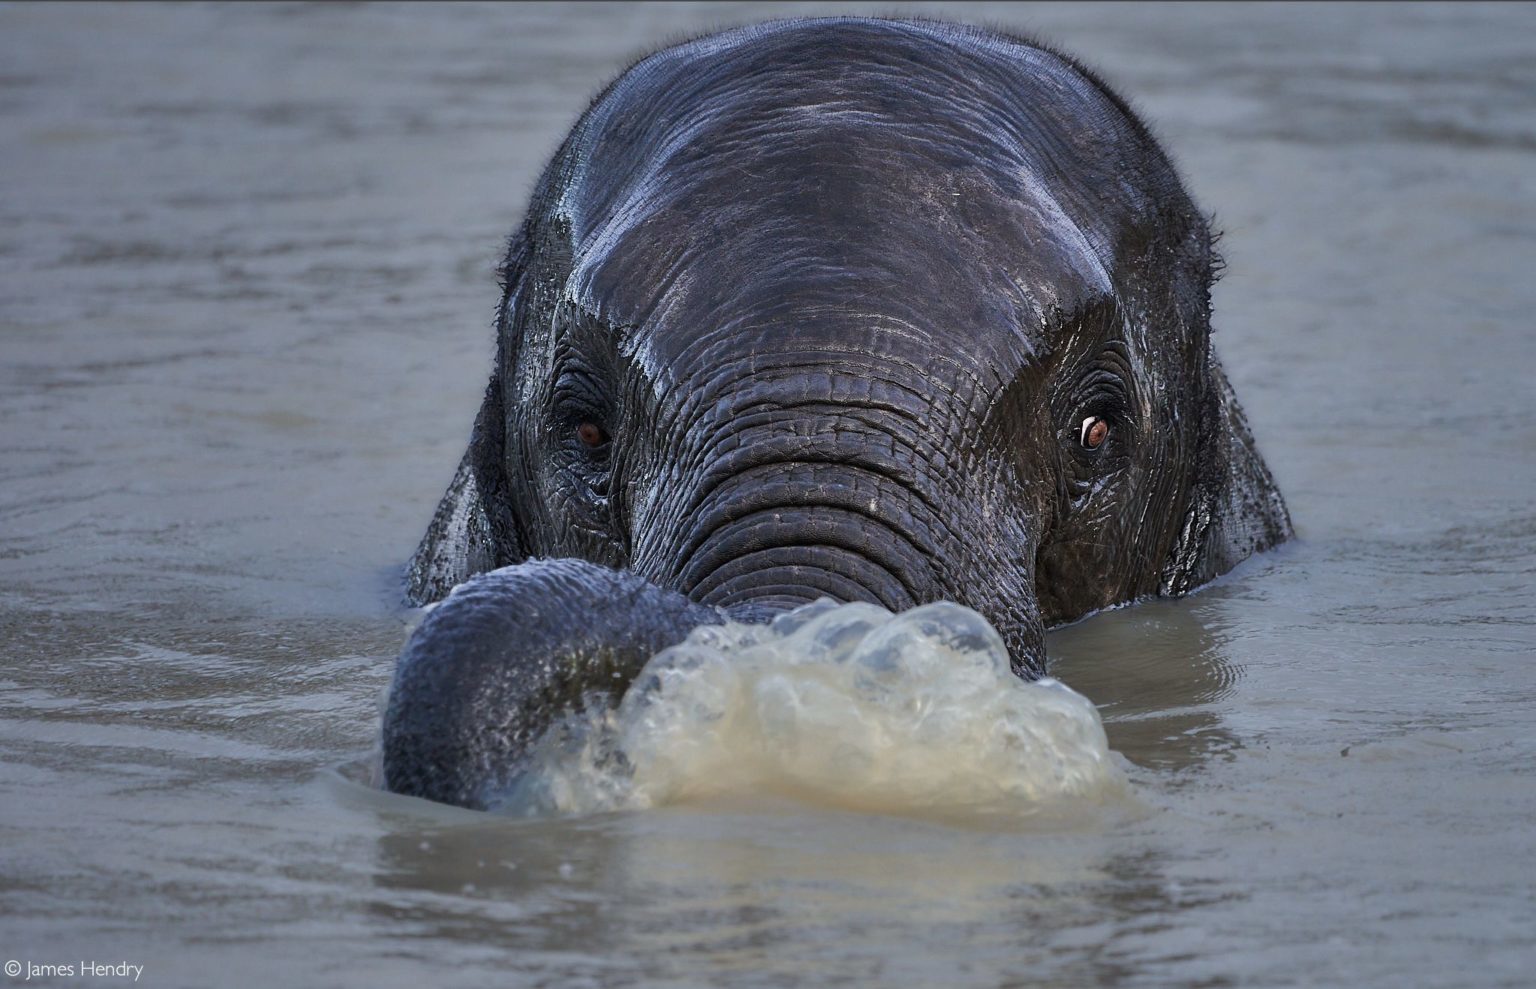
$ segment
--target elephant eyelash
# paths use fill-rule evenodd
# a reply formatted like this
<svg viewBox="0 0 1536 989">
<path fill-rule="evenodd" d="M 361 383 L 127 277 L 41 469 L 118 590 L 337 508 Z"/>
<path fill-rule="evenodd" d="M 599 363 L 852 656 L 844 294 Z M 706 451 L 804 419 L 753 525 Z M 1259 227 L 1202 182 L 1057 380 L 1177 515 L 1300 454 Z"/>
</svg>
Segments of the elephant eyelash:
<svg viewBox="0 0 1536 989">
<path fill-rule="evenodd" d="M 1098 359 L 1084 370 L 1070 393 L 1062 418 L 1062 438 L 1079 456 L 1099 463 L 1113 452 L 1124 452 L 1125 446 L 1133 437 L 1132 390 L 1127 376 L 1127 359 L 1122 346 L 1109 344 L 1098 354 Z M 1103 420 L 1108 432 L 1098 446 L 1090 446 L 1087 441 L 1093 420 Z"/>
<path fill-rule="evenodd" d="M 1126 463 L 1134 437 L 1134 430 L 1125 392 L 1118 381 L 1101 380 L 1095 387 L 1074 404 L 1061 429 L 1061 443 L 1067 448 L 1071 462 L 1077 465 L 1075 488 L 1088 483 L 1092 478 L 1118 469 Z M 1103 423 L 1102 436 L 1097 447 L 1089 444 L 1096 423 Z"/>
<path fill-rule="evenodd" d="M 560 439 L 572 442 L 576 449 L 592 458 L 604 453 L 611 444 L 610 411 L 591 375 L 583 369 L 567 369 L 557 377 L 551 396 L 552 422 Z"/>
<path fill-rule="evenodd" d="M 605 427 L 595 421 L 585 420 L 576 427 L 576 434 L 579 440 L 589 449 L 596 450 L 607 445 L 611 439 Z"/>
<path fill-rule="evenodd" d="M 603 418 L 579 414 L 561 417 L 557 428 L 560 445 L 573 454 L 589 468 L 605 470 L 613 444 L 612 436 Z"/>
<path fill-rule="evenodd" d="M 1129 407 L 1123 394 L 1119 391 L 1099 390 L 1072 404 L 1063 424 L 1065 431 L 1074 441 L 1079 440 L 1083 422 L 1091 418 L 1105 419 L 1112 429 L 1118 430 L 1122 425 L 1130 422 Z"/>
<path fill-rule="evenodd" d="M 1079 427 L 1079 443 L 1082 447 L 1093 450 L 1098 450 L 1109 438 L 1112 432 L 1112 427 L 1107 419 L 1101 416 L 1092 415 L 1084 418 Z"/>
</svg>

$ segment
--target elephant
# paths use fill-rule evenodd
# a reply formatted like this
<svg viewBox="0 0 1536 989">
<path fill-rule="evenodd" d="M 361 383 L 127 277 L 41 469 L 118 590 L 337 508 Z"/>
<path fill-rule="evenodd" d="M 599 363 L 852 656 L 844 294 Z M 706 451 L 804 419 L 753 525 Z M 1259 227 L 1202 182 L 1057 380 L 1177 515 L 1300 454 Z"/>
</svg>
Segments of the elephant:
<svg viewBox="0 0 1536 989">
<path fill-rule="evenodd" d="M 1070 57 L 1026 38 L 935 20 L 842 17 L 778 20 L 688 41 L 639 59 L 595 98 L 544 171 L 502 266 L 494 369 L 464 457 L 407 572 L 412 601 L 436 602 L 401 653 L 383 723 L 383 777 L 392 791 L 481 808 L 555 714 L 595 695 L 618 698 L 653 653 L 709 622 L 762 620 L 822 597 L 901 610 L 944 599 L 978 610 L 1002 636 L 1019 677 L 1044 675 L 1044 630 L 1141 597 L 1184 595 L 1291 535 L 1290 518 L 1211 344 L 1211 286 L 1221 267 L 1210 226 L 1146 126 L 1100 78 Z"/>
</svg>

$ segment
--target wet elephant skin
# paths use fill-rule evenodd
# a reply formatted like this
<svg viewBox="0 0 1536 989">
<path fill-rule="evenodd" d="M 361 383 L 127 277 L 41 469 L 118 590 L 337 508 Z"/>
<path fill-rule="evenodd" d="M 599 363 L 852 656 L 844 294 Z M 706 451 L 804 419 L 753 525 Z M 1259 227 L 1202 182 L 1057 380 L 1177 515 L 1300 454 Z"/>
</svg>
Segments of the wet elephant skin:
<svg viewBox="0 0 1536 989">
<path fill-rule="evenodd" d="M 1211 346 L 1210 288 L 1219 266 L 1209 227 L 1160 148 L 1120 98 L 1070 58 L 1025 40 L 943 22 L 839 18 L 777 21 L 684 43 L 638 61 L 595 99 L 544 172 L 504 263 L 495 368 L 464 459 L 408 572 L 411 597 L 427 603 L 470 581 L 435 609 L 402 653 L 385 725 L 385 776 L 392 789 L 474 807 L 515 768 L 530 732 L 579 696 L 620 694 L 646 656 L 703 621 L 759 618 L 824 596 L 900 609 L 947 598 L 980 611 L 1002 634 L 1021 677 L 1044 672 L 1043 629 L 1138 597 L 1182 595 L 1290 535 L 1289 518 Z"/>
</svg>

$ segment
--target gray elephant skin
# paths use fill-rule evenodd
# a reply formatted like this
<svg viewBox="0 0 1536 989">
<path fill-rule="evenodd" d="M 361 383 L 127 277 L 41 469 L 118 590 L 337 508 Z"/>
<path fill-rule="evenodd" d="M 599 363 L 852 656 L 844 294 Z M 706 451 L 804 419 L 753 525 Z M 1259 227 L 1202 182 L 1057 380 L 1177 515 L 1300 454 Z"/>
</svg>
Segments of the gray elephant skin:
<svg viewBox="0 0 1536 989">
<path fill-rule="evenodd" d="M 895 611 L 946 598 L 979 611 L 1001 632 L 1020 677 L 1044 673 L 1043 630 L 1140 597 L 1183 595 L 1291 534 L 1286 510 L 1210 344 L 1210 290 L 1219 265 L 1208 224 L 1147 129 L 1105 83 L 1068 57 L 1025 39 L 943 22 L 842 18 L 770 22 L 684 43 L 637 61 L 593 101 L 545 170 L 504 261 L 495 368 L 465 456 L 409 569 L 409 595 L 420 604 L 446 597 L 417 627 L 398 664 L 383 724 L 384 774 L 390 790 L 480 808 L 516 774 L 530 741 L 562 711 L 621 693 L 651 655 L 701 623 L 761 619 L 819 598 L 873 602 Z"/>
</svg>

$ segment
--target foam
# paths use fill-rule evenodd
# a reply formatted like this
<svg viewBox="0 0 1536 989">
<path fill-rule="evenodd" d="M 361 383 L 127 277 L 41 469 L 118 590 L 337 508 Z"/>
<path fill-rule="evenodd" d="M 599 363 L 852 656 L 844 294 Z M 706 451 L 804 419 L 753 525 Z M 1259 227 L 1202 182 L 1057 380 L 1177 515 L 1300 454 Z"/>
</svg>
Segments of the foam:
<svg viewBox="0 0 1536 989">
<path fill-rule="evenodd" d="M 703 626 L 650 661 L 616 709 L 591 711 L 558 724 L 535 747 L 528 770 L 500 801 L 500 810 L 516 813 L 589 813 L 736 798 L 786 798 L 854 810 L 924 815 L 1029 817 L 1112 803 L 1127 796 L 1127 784 L 1092 702 L 1051 678 L 1026 683 L 1010 671 L 1007 650 L 997 632 L 975 611 L 950 603 L 929 604 L 897 615 L 870 604 L 839 605 L 823 600 L 779 616 L 767 625 Z"/>
</svg>

